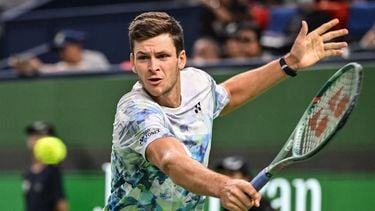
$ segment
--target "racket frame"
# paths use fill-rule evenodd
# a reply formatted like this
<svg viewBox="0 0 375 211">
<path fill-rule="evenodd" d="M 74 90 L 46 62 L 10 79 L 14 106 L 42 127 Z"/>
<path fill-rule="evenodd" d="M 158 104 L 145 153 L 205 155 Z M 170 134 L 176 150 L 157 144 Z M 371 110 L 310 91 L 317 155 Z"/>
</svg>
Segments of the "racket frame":
<svg viewBox="0 0 375 211">
<path fill-rule="evenodd" d="M 362 67 L 360 64 L 353 62 L 347 64 L 338 70 L 335 74 L 331 76 L 328 80 L 318 92 L 303 114 L 296 127 L 280 151 L 269 165 L 260 172 L 258 174 L 251 182 L 254 188 L 259 191 L 272 177 L 274 173 L 278 172 L 286 166 L 296 162 L 306 160 L 310 158 L 320 151 L 332 138 L 345 124 L 353 109 L 358 99 L 359 94 L 361 89 L 363 76 L 362 73 Z M 339 77 L 352 68 L 356 71 L 357 80 L 358 82 L 354 90 L 354 94 L 352 94 L 350 103 L 348 107 L 345 112 L 332 131 L 317 147 L 303 155 L 294 155 L 287 157 L 290 153 L 293 147 L 294 142 L 296 138 L 301 137 L 301 131 L 305 126 L 306 122 L 310 112 L 317 104 L 319 99 L 326 91 Z"/>
</svg>

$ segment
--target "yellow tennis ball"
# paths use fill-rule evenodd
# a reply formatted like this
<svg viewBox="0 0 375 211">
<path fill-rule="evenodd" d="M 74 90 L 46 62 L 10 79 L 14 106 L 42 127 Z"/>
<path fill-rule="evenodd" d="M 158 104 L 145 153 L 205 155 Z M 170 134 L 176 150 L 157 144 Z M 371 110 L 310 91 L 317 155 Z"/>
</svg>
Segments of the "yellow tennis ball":
<svg viewBox="0 0 375 211">
<path fill-rule="evenodd" d="M 47 136 L 49 137 L 44 137 L 37 140 L 36 142 L 33 150 L 35 158 L 45 164 L 57 164 L 61 162 L 61 161 L 65 159 L 67 152 L 66 146 L 65 145 L 62 141 L 61 139 L 55 137 Z"/>
</svg>

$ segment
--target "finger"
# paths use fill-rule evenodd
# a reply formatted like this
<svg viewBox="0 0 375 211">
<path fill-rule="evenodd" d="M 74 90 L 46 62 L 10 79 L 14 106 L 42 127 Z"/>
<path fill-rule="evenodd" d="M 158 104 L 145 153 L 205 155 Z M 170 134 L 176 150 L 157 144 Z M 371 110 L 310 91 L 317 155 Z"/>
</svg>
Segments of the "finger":
<svg viewBox="0 0 375 211">
<path fill-rule="evenodd" d="M 257 192 L 255 188 L 252 188 L 254 189 L 249 192 L 247 192 L 248 196 L 252 199 L 252 206 L 256 205 L 254 206 L 258 207 L 260 206 L 260 201 L 262 197 L 262 195 L 258 192 Z"/>
<path fill-rule="evenodd" d="M 331 50 L 344 48 L 348 46 L 347 42 L 334 42 L 330 43 L 325 43 L 324 46 L 324 50 Z"/>
<path fill-rule="evenodd" d="M 334 49 L 332 50 L 326 50 L 324 53 L 324 57 L 337 56 L 343 55 L 344 54 L 344 50 L 338 49 Z"/>
<path fill-rule="evenodd" d="M 231 204 L 226 206 L 223 205 L 223 207 L 229 210 L 234 211 L 245 211 L 249 209 L 245 208 L 245 209 L 240 207 L 235 204 Z"/>
<path fill-rule="evenodd" d="M 235 196 L 235 198 L 231 198 L 232 202 L 237 204 L 237 206 L 242 208 L 243 209 L 247 210 L 252 207 L 254 206 L 255 202 L 253 198 L 254 197 L 258 197 L 257 195 L 257 191 L 253 188 L 252 187 L 247 181 L 241 180 L 237 185 L 238 188 L 235 188 L 231 189 L 230 194 L 233 196 Z"/>
<path fill-rule="evenodd" d="M 308 30 L 308 26 L 306 21 L 302 21 L 302 25 L 300 30 L 297 36 L 297 40 L 299 37 L 303 37 L 307 36 Z"/>
<path fill-rule="evenodd" d="M 250 201 L 251 203 L 247 205 L 251 206 L 254 206 L 259 207 L 260 204 L 261 194 L 254 189 L 256 188 L 252 188 L 250 189 L 245 189 L 245 194 L 246 192 L 247 197 L 251 199 Z"/>
<path fill-rule="evenodd" d="M 332 39 L 343 36 L 348 34 L 348 30 L 346 29 L 341 29 L 339 30 L 331 31 L 326 33 L 321 36 L 323 41 L 325 42 L 326 41 L 332 40 Z"/>
<path fill-rule="evenodd" d="M 313 31 L 313 33 L 316 33 L 320 35 L 331 29 L 333 27 L 339 23 L 339 20 L 336 18 L 332 20 L 324 24 L 323 24 Z"/>
<path fill-rule="evenodd" d="M 248 188 L 244 189 L 244 191 L 247 195 L 249 197 L 252 199 L 254 199 L 254 198 L 258 192 L 257 192 L 255 188 L 251 186 L 253 188 Z"/>
<path fill-rule="evenodd" d="M 244 210 L 246 210 L 250 207 L 253 206 L 251 199 L 246 195 L 239 189 L 235 189 L 232 193 L 230 198 L 229 198 L 232 203 L 234 203 L 239 207 Z"/>
<path fill-rule="evenodd" d="M 259 207 L 260 205 L 261 198 L 261 194 L 260 193 L 256 193 L 253 199 L 253 202 L 256 207 Z"/>
</svg>

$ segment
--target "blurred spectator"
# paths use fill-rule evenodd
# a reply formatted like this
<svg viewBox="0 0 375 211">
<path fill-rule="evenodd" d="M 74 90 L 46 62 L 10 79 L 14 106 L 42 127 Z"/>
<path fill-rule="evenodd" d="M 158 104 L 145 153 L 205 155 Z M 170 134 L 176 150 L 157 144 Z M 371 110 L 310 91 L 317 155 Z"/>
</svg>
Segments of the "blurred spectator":
<svg viewBox="0 0 375 211">
<path fill-rule="evenodd" d="M 23 175 L 23 182 L 22 186 L 24 194 L 25 204 L 25 210 L 30 211 L 64 211 L 68 210 L 68 204 L 65 195 L 62 178 L 62 173 L 59 165 L 47 165 L 36 159 L 33 154 L 31 161 L 31 165 Z M 46 136 L 55 136 L 55 131 L 52 125 L 46 123 L 41 121 L 36 121 L 26 127 L 25 131 L 27 135 L 27 147 L 32 151 L 37 140 Z"/>
<path fill-rule="evenodd" d="M 269 6 L 267 3 L 267 1 L 259 1 L 249 0 L 248 9 L 249 7 L 249 12 L 251 16 L 253 21 L 260 27 L 262 31 L 266 30 L 269 22 L 270 13 Z"/>
<path fill-rule="evenodd" d="M 240 44 L 235 34 L 231 35 L 228 35 L 224 43 L 224 47 L 223 45 L 224 50 L 225 58 L 229 58 L 234 59 L 242 58 L 242 54 Z"/>
<path fill-rule="evenodd" d="M 297 9 L 297 13 L 288 23 L 286 28 L 284 32 L 285 38 L 284 42 L 277 48 L 274 54 L 281 55 L 288 51 L 293 43 L 293 42 L 299 31 L 301 26 L 302 20 L 305 20 L 308 24 L 310 33 L 312 31 L 322 24 L 327 22 L 333 18 L 327 11 L 317 9 L 315 4 L 315 0 L 296 0 Z"/>
<path fill-rule="evenodd" d="M 359 44 L 361 49 L 366 50 L 375 50 L 375 22 L 372 27 L 366 33 L 361 39 Z"/>
<path fill-rule="evenodd" d="M 204 8 L 202 15 L 201 22 L 201 34 L 207 36 L 213 37 L 215 39 L 220 42 L 224 40 L 226 33 L 232 33 L 236 28 L 236 24 L 240 23 L 244 21 L 249 21 L 251 18 L 246 1 L 242 0 L 200 0 Z"/>
<path fill-rule="evenodd" d="M 36 57 L 20 58 L 13 58 L 12 65 L 19 75 L 26 76 L 31 76 L 40 73 L 42 74 L 47 73 L 73 72 L 88 71 L 94 71 L 107 70 L 110 66 L 108 61 L 104 54 L 100 52 L 86 49 L 84 49 L 85 34 L 83 32 L 67 29 L 58 32 L 55 36 L 53 42 L 52 47 L 58 54 L 60 61 L 54 64 L 46 64 L 41 61 Z"/>
<path fill-rule="evenodd" d="M 228 156 L 223 159 L 218 163 L 216 165 L 214 170 L 220 173 L 228 176 L 235 179 L 243 179 L 247 181 L 251 181 L 253 176 L 250 167 L 248 163 L 243 157 L 239 156 Z M 272 211 L 274 210 L 271 206 L 268 200 L 263 197 L 259 207 L 254 207 L 249 210 L 253 211 Z"/>
<path fill-rule="evenodd" d="M 344 28 L 347 26 L 349 17 L 349 8 L 351 3 L 356 1 L 354 0 L 351 1 L 347 0 L 315 0 L 315 4 L 314 5 L 316 9 L 316 10 L 321 11 L 327 12 L 333 18 L 337 18 L 341 21 L 340 22 L 334 29 Z"/>
<path fill-rule="evenodd" d="M 191 61 L 195 64 L 197 65 L 202 64 L 216 62 L 221 58 L 221 52 L 219 44 L 214 40 L 212 38 L 206 37 L 202 37 L 197 39 L 194 43 L 192 51 Z"/>
<path fill-rule="evenodd" d="M 332 19 L 333 17 L 327 12 L 322 10 L 318 10 L 315 5 L 315 0 L 298 0 L 296 1 L 298 8 L 298 12 L 289 23 L 287 31 L 287 33 L 292 33 L 296 36 L 299 31 L 302 19 L 303 20 L 304 20 L 308 23 L 309 29 L 309 31 L 312 31 L 322 24 Z"/>
<path fill-rule="evenodd" d="M 241 47 L 242 55 L 245 58 L 260 58 L 264 56 L 263 53 L 262 47 L 260 43 L 260 39 L 261 33 L 260 28 L 255 24 L 251 22 L 246 22 L 241 24 L 240 25 L 240 26 L 237 33 L 237 38 L 239 42 Z"/>
<path fill-rule="evenodd" d="M 229 35 L 225 43 L 225 50 L 227 58 L 242 59 L 267 59 L 271 56 L 264 52 L 260 42 L 261 32 L 260 28 L 256 24 L 252 22 L 244 22 L 240 24 L 239 23 L 237 31 L 233 35 Z"/>
</svg>

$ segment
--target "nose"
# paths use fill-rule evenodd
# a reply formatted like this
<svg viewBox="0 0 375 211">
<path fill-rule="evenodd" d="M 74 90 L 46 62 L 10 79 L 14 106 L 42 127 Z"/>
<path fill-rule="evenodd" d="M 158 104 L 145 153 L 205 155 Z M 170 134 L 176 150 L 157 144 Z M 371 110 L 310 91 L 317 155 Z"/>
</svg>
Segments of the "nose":
<svg viewBox="0 0 375 211">
<path fill-rule="evenodd" d="M 156 58 L 152 57 L 149 61 L 148 66 L 149 71 L 157 71 L 159 70 L 159 66 L 158 62 Z"/>
</svg>

